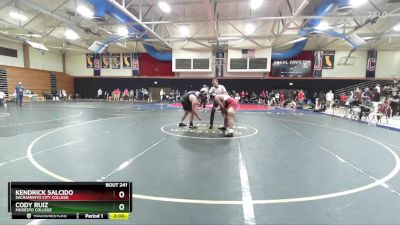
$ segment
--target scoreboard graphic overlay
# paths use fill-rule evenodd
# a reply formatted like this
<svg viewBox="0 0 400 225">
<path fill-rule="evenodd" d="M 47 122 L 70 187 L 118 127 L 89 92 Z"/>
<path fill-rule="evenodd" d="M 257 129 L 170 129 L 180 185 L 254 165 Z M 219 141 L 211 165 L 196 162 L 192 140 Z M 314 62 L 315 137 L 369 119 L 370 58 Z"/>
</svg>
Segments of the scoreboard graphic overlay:
<svg viewBox="0 0 400 225">
<path fill-rule="evenodd" d="M 8 182 L 8 209 L 12 219 L 99 219 L 122 220 L 128 219 L 132 210 L 132 182 Z"/>
</svg>

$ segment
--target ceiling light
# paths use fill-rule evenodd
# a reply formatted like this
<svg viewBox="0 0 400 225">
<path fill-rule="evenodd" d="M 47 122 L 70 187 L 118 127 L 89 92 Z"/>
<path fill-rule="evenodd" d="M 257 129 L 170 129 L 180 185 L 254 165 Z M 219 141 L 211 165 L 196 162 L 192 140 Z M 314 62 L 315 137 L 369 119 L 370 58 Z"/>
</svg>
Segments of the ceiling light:
<svg viewBox="0 0 400 225">
<path fill-rule="evenodd" d="M 93 10 L 92 10 L 86 6 L 84 5 L 79 5 L 77 8 L 77 12 L 81 15 L 85 17 L 86 17 L 90 18 L 94 16 L 94 14 Z"/>
<path fill-rule="evenodd" d="M 12 18 L 17 19 L 22 21 L 26 21 L 27 19 L 27 17 L 20 13 L 13 11 L 12 10 L 9 14 Z"/>
<path fill-rule="evenodd" d="M 30 41 L 26 40 L 27 43 L 34 48 L 44 51 L 49 51 L 49 49 L 45 46 L 43 44 Z"/>
<path fill-rule="evenodd" d="M 182 25 L 182 26 L 179 27 L 179 30 L 182 36 L 187 37 L 189 36 L 190 32 L 187 26 Z"/>
<path fill-rule="evenodd" d="M 325 30 L 330 29 L 330 27 L 327 22 L 323 21 L 321 21 L 315 28 L 315 29 L 320 30 Z"/>
<path fill-rule="evenodd" d="M 65 30 L 64 34 L 66 38 L 66 39 L 71 40 L 75 40 L 79 38 L 79 35 L 74 31 L 70 29 L 66 29 L 68 30 Z"/>
<path fill-rule="evenodd" d="M 255 30 L 255 28 L 253 24 L 252 23 L 249 23 L 245 24 L 245 28 L 244 28 L 245 30 L 245 34 L 248 35 L 252 34 Z"/>
<path fill-rule="evenodd" d="M 251 0 L 250 3 L 251 10 L 252 9 L 256 9 L 260 7 L 262 5 L 263 1 L 264 0 Z"/>
<path fill-rule="evenodd" d="M 164 2 L 165 1 L 160 1 L 158 4 L 159 8 L 164 12 L 166 13 L 170 13 L 171 9 L 171 8 L 168 3 Z"/>
<path fill-rule="evenodd" d="M 400 31 L 400 23 L 396 25 L 392 28 L 394 31 Z"/>
<path fill-rule="evenodd" d="M 125 27 L 119 27 L 117 30 L 118 35 L 126 37 L 129 35 L 129 32 L 127 28 Z"/>
<path fill-rule="evenodd" d="M 351 6 L 356 7 L 360 6 L 367 2 L 369 0 L 350 0 L 349 2 Z"/>
<path fill-rule="evenodd" d="M 30 37 L 39 38 L 41 38 L 43 36 L 39 34 L 29 34 Z"/>
<path fill-rule="evenodd" d="M 373 39 L 373 37 L 369 36 L 365 37 L 362 37 L 363 40 L 368 40 Z"/>
</svg>

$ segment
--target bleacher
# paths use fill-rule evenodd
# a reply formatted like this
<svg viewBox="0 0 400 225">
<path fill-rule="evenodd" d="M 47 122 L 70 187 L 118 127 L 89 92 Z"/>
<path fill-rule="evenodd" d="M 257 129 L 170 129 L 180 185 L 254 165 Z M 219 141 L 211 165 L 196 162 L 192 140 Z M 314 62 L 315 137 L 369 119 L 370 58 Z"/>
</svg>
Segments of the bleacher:
<svg viewBox="0 0 400 225">
<path fill-rule="evenodd" d="M 384 86 L 390 86 L 393 82 L 394 79 L 400 80 L 400 74 L 396 74 L 398 75 L 393 75 L 393 78 L 381 80 L 370 80 L 358 83 L 358 84 L 353 85 L 343 88 L 338 89 L 334 91 L 335 96 L 345 93 L 347 95 L 351 94 L 350 93 L 350 91 L 354 91 L 357 88 L 361 89 L 359 90 L 363 90 L 366 88 L 374 87 L 379 84 L 381 85 L 381 89 Z"/>
</svg>

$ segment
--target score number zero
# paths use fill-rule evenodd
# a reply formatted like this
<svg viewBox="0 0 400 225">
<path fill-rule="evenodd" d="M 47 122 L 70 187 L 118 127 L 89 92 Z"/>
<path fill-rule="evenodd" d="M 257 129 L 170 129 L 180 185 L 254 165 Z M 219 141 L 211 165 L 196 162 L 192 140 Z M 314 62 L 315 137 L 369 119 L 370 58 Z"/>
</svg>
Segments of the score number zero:
<svg viewBox="0 0 400 225">
<path fill-rule="evenodd" d="M 128 183 L 106 183 L 105 186 L 108 187 L 113 187 L 111 188 L 118 187 L 128 187 Z M 119 198 L 123 199 L 125 196 L 125 192 L 123 191 L 119 191 L 118 196 Z M 123 204 L 119 204 L 119 207 L 118 205 L 119 210 L 123 211 L 125 209 L 125 205 Z"/>
</svg>

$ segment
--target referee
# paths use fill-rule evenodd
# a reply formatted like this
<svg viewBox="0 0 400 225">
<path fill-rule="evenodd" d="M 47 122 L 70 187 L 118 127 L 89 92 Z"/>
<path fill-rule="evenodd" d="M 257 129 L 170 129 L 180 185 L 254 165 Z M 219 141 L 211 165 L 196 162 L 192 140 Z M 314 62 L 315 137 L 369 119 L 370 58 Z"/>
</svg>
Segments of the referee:
<svg viewBox="0 0 400 225">
<path fill-rule="evenodd" d="M 214 93 L 217 94 L 227 95 L 228 94 L 225 87 L 223 85 L 219 85 L 218 81 L 217 79 L 213 79 L 212 82 L 212 86 L 209 91 L 210 94 Z M 213 129 L 213 125 L 215 112 L 218 107 L 218 104 L 214 101 L 211 113 L 210 120 L 210 124 L 209 129 Z M 226 128 L 226 124 L 224 121 L 224 127 L 220 129 L 225 130 Z M 225 119 L 224 120 L 225 122 Z"/>
</svg>

